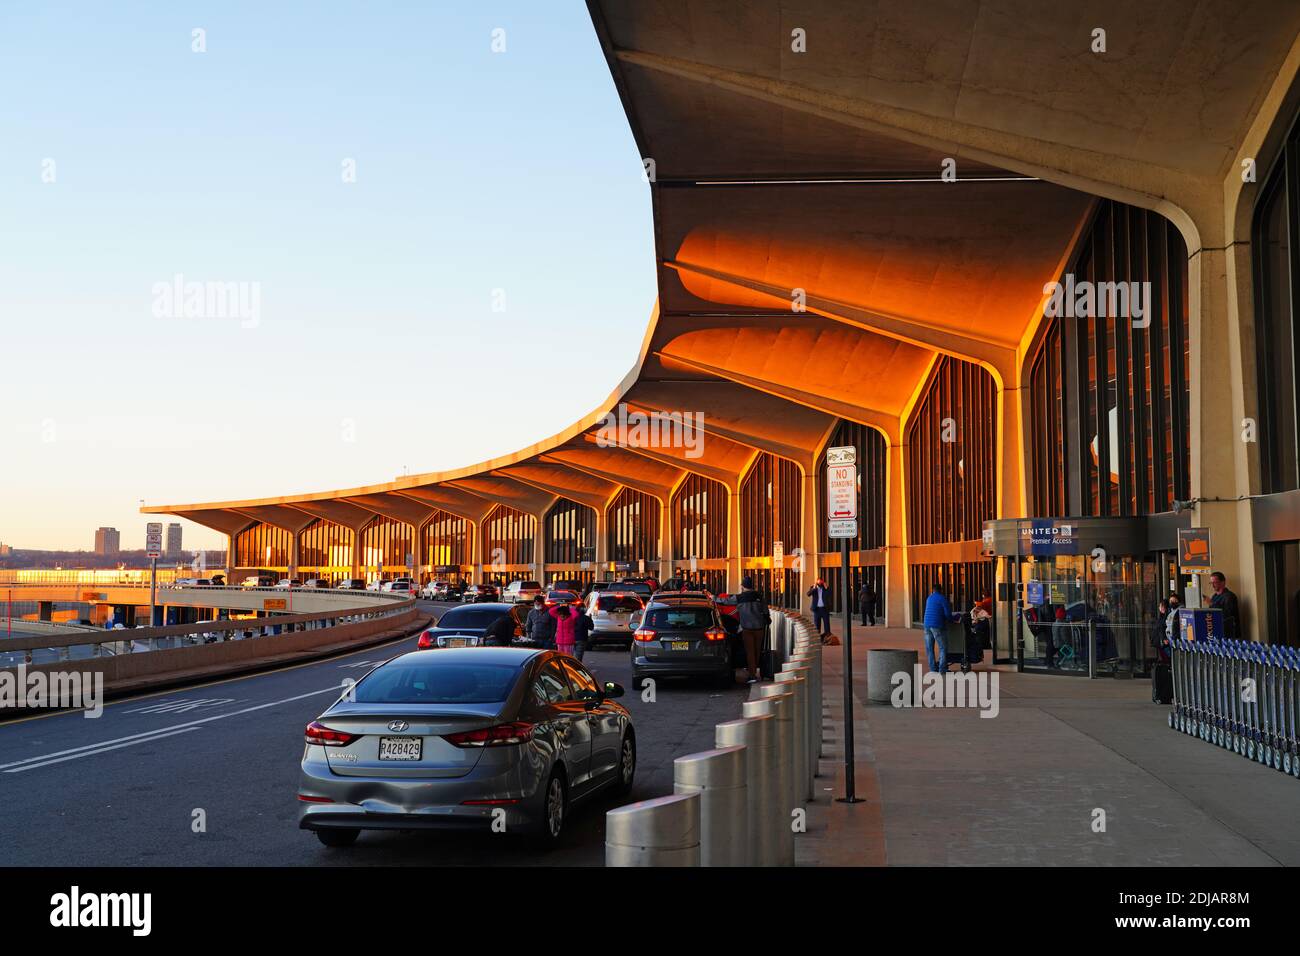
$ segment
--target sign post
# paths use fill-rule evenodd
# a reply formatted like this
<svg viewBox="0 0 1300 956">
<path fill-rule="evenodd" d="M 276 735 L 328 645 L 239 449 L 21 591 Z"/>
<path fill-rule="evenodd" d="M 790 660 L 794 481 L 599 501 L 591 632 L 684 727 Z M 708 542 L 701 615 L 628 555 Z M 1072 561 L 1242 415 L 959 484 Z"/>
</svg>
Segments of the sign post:
<svg viewBox="0 0 1300 956">
<path fill-rule="evenodd" d="M 852 688 L 852 622 L 851 581 L 849 563 L 850 539 L 858 536 L 858 495 L 855 445 L 827 448 L 827 512 L 829 537 L 840 539 L 843 625 L 843 682 L 845 795 L 837 802 L 852 803 L 862 802 L 856 797 L 854 723 Z"/>
<path fill-rule="evenodd" d="M 150 593 L 150 626 L 157 626 L 156 579 L 157 559 L 160 555 L 162 550 L 162 522 L 150 522 L 147 524 L 146 543 L 147 556 L 151 559 Z"/>
</svg>

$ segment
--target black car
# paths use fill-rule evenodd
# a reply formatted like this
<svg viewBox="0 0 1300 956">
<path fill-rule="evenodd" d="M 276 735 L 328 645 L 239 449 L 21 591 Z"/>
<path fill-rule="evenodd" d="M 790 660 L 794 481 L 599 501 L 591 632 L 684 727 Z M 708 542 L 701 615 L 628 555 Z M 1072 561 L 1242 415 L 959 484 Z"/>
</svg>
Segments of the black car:
<svg viewBox="0 0 1300 956">
<path fill-rule="evenodd" d="M 418 641 L 419 649 L 429 649 L 449 647 L 508 646 L 516 643 L 526 646 L 522 639 L 522 623 L 528 609 L 521 605 L 479 602 L 452 608 L 443 613 L 435 625 L 422 632 Z"/>
<path fill-rule="evenodd" d="M 647 604 L 639 628 L 635 631 L 632 649 L 633 689 L 642 689 L 646 677 L 702 677 L 711 679 L 723 686 L 734 685 L 733 642 L 717 611 L 709 600 L 694 596 L 653 599 Z"/>
</svg>

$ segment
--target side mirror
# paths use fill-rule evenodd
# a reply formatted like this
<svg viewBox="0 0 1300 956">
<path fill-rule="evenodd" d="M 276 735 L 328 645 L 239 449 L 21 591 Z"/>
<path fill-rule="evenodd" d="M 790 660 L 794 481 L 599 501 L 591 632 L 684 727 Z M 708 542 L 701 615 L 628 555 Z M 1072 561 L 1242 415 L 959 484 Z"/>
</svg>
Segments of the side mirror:
<svg viewBox="0 0 1300 956">
<path fill-rule="evenodd" d="M 625 691 L 623 686 L 615 682 L 610 681 L 604 684 L 604 696 L 607 698 L 619 698 L 625 695 Z"/>
</svg>

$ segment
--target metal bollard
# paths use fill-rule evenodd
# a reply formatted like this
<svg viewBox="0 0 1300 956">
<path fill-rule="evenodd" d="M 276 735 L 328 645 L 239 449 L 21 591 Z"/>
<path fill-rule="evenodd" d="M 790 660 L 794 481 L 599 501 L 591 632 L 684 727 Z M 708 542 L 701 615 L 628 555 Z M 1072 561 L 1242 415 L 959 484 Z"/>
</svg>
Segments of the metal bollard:
<svg viewBox="0 0 1300 956">
<path fill-rule="evenodd" d="M 646 800 L 606 811 L 606 865 L 624 867 L 675 866 L 699 866 L 701 857 L 700 836 L 700 794 L 686 793 Z"/>
<path fill-rule="evenodd" d="M 812 699 L 810 682 L 807 676 L 809 669 L 788 662 L 781 672 L 775 675 L 775 684 L 791 689 L 795 697 L 795 731 L 798 743 L 796 750 L 796 780 L 800 782 L 801 802 L 813 799 L 813 750 L 810 734 L 811 718 L 808 707 Z"/>
<path fill-rule="evenodd" d="M 761 715 L 719 723 L 715 729 L 715 742 L 718 747 L 742 746 L 746 748 L 746 817 L 747 827 L 744 866 L 770 866 L 779 865 L 777 835 L 770 823 L 776 812 L 774 798 L 777 775 L 775 744 L 778 729 L 775 716 Z"/>
<path fill-rule="evenodd" d="M 766 824 L 770 831 L 774 846 L 772 866 L 794 866 L 794 835 L 791 825 L 791 811 L 793 807 L 793 770 L 791 756 L 793 741 L 793 724 L 790 713 L 793 697 L 786 692 L 779 695 L 743 702 L 742 711 L 744 717 L 771 716 L 774 720 L 772 773 L 765 782 L 768 788 L 768 801 L 771 811 Z"/>
<path fill-rule="evenodd" d="M 814 774 L 819 776 L 820 770 L 818 762 L 823 750 L 822 744 L 825 706 L 824 702 L 820 655 L 812 651 L 804 651 L 795 655 L 792 659 L 793 664 L 807 668 L 811 686 L 809 709 L 810 721 L 811 761 Z"/>
<path fill-rule="evenodd" d="M 695 793 L 700 796 L 700 866 L 746 866 L 748 827 L 746 748 L 741 744 L 679 757 L 674 760 L 674 792 L 678 794 Z"/>
</svg>

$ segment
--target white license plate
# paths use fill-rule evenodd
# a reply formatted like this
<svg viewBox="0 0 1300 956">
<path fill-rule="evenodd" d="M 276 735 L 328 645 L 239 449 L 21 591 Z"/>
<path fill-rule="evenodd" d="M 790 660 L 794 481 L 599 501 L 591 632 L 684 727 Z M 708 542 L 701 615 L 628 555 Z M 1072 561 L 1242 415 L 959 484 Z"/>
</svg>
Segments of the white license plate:
<svg viewBox="0 0 1300 956">
<path fill-rule="evenodd" d="M 446 640 L 446 646 L 455 648 L 464 647 L 469 643 L 467 638 L 459 637 L 454 637 Z"/>
<path fill-rule="evenodd" d="M 379 760 L 408 761 L 417 761 L 421 759 L 422 753 L 422 737 L 381 737 L 379 743 Z"/>
</svg>

